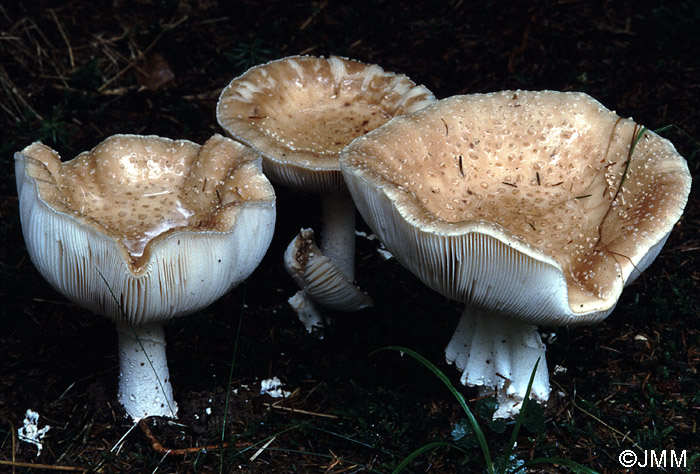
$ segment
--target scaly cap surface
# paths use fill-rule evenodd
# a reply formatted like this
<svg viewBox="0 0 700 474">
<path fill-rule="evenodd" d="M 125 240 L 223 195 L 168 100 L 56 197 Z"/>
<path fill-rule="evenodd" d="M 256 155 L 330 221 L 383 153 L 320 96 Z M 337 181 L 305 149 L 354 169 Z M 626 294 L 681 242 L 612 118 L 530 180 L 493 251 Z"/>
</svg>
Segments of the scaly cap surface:
<svg viewBox="0 0 700 474">
<path fill-rule="evenodd" d="M 356 138 L 387 122 L 394 116 L 415 111 L 434 101 L 432 93 L 423 86 L 418 86 L 406 76 L 384 71 L 381 67 L 335 56 L 329 58 L 306 56 L 292 56 L 254 67 L 235 79 L 222 91 L 217 107 L 217 120 L 229 135 L 260 151 L 263 156 L 265 172 L 273 182 L 311 192 L 341 191 L 345 189 L 339 169 L 338 154 L 342 148 Z"/>
<path fill-rule="evenodd" d="M 263 256 L 271 240 L 275 218 L 275 198 L 273 188 L 262 173 L 260 156 L 251 149 L 217 134 L 201 146 L 185 140 L 172 140 L 154 136 L 116 135 L 63 164 L 57 152 L 38 142 L 15 154 L 16 174 L 23 234 L 32 260 L 40 272 L 58 291 L 87 308 L 115 319 L 137 324 L 159 321 L 195 311 L 211 303 L 251 273 Z"/>
<path fill-rule="evenodd" d="M 431 287 L 449 297 L 536 324 L 586 324 L 598 321 L 610 314 L 625 284 L 633 280 L 655 257 L 682 213 L 691 186 L 687 164 L 670 142 L 647 130 L 630 153 L 640 127 L 631 120 L 621 118 L 584 93 L 505 91 L 497 93 L 450 97 L 410 115 L 394 118 L 390 123 L 352 142 L 341 155 L 341 167 L 355 203 L 367 222 L 398 260 Z"/>
</svg>

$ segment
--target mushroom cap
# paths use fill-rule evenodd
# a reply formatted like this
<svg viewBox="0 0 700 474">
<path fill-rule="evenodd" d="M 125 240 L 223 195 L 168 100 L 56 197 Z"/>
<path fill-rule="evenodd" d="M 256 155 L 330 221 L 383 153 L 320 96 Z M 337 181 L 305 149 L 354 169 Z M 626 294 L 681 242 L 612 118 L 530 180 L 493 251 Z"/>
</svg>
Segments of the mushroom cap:
<svg viewBox="0 0 700 474">
<path fill-rule="evenodd" d="M 346 182 L 360 213 L 396 258 L 429 286 L 447 297 L 539 325 L 589 324 L 602 320 L 612 311 L 624 287 L 651 263 L 680 217 L 688 197 L 691 179 L 686 163 L 670 142 L 647 130 L 632 149 L 641 128 L 631 120 L 621 118 L 584 93 L 507 91 L 447 98 L 410 115 L 394 118 L 390 123 L 352 142 L 339 158 Z"/>
<path fill-rule="evenodd" d="M 356 138 L 385 123 L 395 116 L 415 111 L 434 101 L 434 95 L 424 86 L 418 86 L 406 76 L 384 71 L 381 67 L 335 56 L 329 58 L 306 56 L 292 56 L 254 67 L 231 81 L 221 94 L 217 106 L 217 120 L 229 135 L 261 152 L 265 173 L 273 182 L 311 192 L 346 191 L 338 165 L 338 154 L 342 148 Z"/>
<path fill-rule="evenodd" d="M 37 269 L 56 289 L 75 302 L 115 320 L 135 324 L 158 322 L 195 311 L 212 303 L 254 270 L 269 246 L 275 224 L 275 196 L 272 186 L 262 173 L 260 156 L 255 151 L 221 135 L 215 135 L 202 146 L 186 140 L 173 140 L 155 136 L 115 135 L 70 161 L 62 162 L 57 152 L 37 141 L 14 156 L 22 226 L 27 249 Z"/>
</svg>

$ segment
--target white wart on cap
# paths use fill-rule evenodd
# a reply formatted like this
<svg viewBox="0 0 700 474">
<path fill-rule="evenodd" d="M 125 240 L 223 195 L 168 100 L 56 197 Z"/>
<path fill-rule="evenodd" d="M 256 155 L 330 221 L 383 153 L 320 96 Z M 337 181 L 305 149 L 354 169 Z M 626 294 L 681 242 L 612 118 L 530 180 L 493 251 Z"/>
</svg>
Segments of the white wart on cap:
<svg viewBox="0 0 700 474">
<path fill-rule="evenodd" d="M 15 166 L 23 232 L 28 251 L 37 269 L 56 289 L 76 303 L 116 321 L 120 336 L 120 399 L 132 417 L 137 418 L 153 415 L 174 416 L 176 411 L 168 378 L 161 324 L 166 320 L 196 311 L 210 304 L 245 278 L 255 269 L 270 244 L 275 220 L 275 196 L 271 185 L 263 175 L 260 156 L 251 149 L 217 134 L 202 146 L 183 140 L 174 140 L 153 136 L 116 135 L 70 161 L 62 163 L 57 152 L 38 142 L 17 153 Z M 142 338 L 144 347 L 154 346 L 153 352 L 146 355 L 139 348 L 136 338 Z"/>
<path fill-rule="evenodd" d="M 306 192 L 322 193 L 323 222 L 321 251 L 344 277 L 337 282 L 345 288 L 334 293 L 362 294 L 354 285 L 354 206 L 347 193 L 338 162 L 338 153 L 352 140 L 384 124 L 394 117 L 417 110 L 434 101 L 434 96 L 426 87 L 417 85 L 406 76 L 385 71 L 379 66 L 339 57 L 291 56 L 252 68 L 231 82 L 222 92 L 217 107 L 217 120 L 229 135 L 260 151 L 265 172 L 273 182 Z M 366 299 L 357 309 L 367 306 L 370 300 Z M 306 282 L 303 287 L 314 286 L 315 282 Z M 322 296 L 317 302 L 330 299 Z"/>
<path fill-rule="evenodd" d="M 340 160 L 346 182 L 361 214 L 396 258 L 430 287 L 452 299 L 466 303 L 465 317 L 447 351 L 448 360 L 456 360 L 461 370 L 472 363 L 467 359 L 481 350 L 471 345 L 490 338 L 464 328 L 483 325 L 464 322 L 470 312 L 490 318 L 494 315 L 529 325 L 568 325 L 597 323 L 611 313 L 624 287 L 653 261 L 682 212 L 691 186 L 686 162 L 669 142 L 648 130 L 636 141 L 641 128 L 630 119 L 623 119 L 583 93 L 504 91 L 498 93 L 451 97 L 408 116 L 401 117 L 348 145 Z M 491 385 L 500 388 L 526 385 L 532 366 L 516 375 L 504 361 L 498 373 L 513 375 L 498 383 L 496 375 L 483 375 L 493 367 L 473 368 L 462 380 L 471 385 Z M 537 354 L 542 342 L 528 337 L 527 347 Z M 497 347 L 482 352 L 496 354 L 489 362 L 499 359 Z M 545 400 L 549 385 L 539 391 Z"/>
</svg>

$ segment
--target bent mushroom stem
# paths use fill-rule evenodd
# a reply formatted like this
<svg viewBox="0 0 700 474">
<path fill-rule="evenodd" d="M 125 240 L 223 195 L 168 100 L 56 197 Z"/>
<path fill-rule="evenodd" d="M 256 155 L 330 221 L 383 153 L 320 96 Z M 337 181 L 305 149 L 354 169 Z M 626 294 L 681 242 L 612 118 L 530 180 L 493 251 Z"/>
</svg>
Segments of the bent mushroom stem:
<svg viewBox="0 0 700 474">
<path fill-rule="evenodd" d="M 295 312 L 309 334 L 316 334 L 319 339 L 323 339 L 323 329 L 326 325 L 326 320 L 321 312 L 310 297 L 304 290 L 300 290 L 287 300 L 289 304 Z"/>
<path fill-rule="evenodd" d="M 124 323 L 117 323 L 120 371 L 118 398 L 128 413 L 135 421 L 150 416 L 161 416 L 175 418 L 178 409 L 173 397 L 165 350 L 166 345 L 162 323 L 154 323 L 138 326 L 134 326 Z"/>
<path fill-rule="evenodd" d="M 337 286 L 323 289 L 320 293 L 309 294 L 303 289 L 290 298 L 288 302 L 308 332 L 316 334 L 322 338 L 321 329 L 330 323 L 330 319 L 322 313 L 314 303 L 314 298 L 320 298 L 319 303 L 328 307 L 327 297 L 336 298 L 332 294 L 339 292 L 344 294 L 347 300 L 337 300 L 338 306 L 328 306 L 340 311 L 355 311 L 372 305 L 372 300 L 353 284 L 355 277 L 355 204 L 349 194 L 328 193 L 321 195 L 321 215 L 323 226 L 321 233 L 321 255 L 311 255 L 308 249 L 315 248 L 317 254 L 319 250 L 315 245 L 305 247 L 303 260 L 309 262 L 312 258 L 326 257 L 326 267 L 330 263 L 335 269 L 326 268 L 326 279 L 330 278 L 328 271 L 335 270 L 348 281 L 336 281 Z M 303 229 L 298 237 L 293 240 L 285 253 L 285 266 L 293 277 L 296 273 L 295 279 L 301 288 L 306 288 L 323 282 L 309 280 L 302 270 L 296 268 L 298 264 L 294 262 L 300 238 L 305 236 Z M 347 306 L 343 308 L 343 302 L 348 302 Z"/>
<path fill-rule="evenodd" d="M 549 397 L 550 389 L 545 353 L 546 349 L 540 337 L 536 326 L 527 324 L 472 306 L 467 306 L 463 313 L 453 336 L 445 350 L 447 363 L 454 363 L 463 373 L 460 380 L 463 385 L 480 387 L 481 394 L 489 394 L 495 389 L 499 406 L 493 418 L 510 418 L 516 416 L 520 410 L 535 363 L 540 360 L 531 390 L 531 397 L 542 403 L 546 403 Z"/>
<path fill-rule="evenodd" d="M 321 250 L 337 267 L 350 282 L 354 282 L 355 267 L 354 263 L 355 243 L 355 206 L 349 194 L 327 193 L 322 195 L 322 229 Z"/>
</svg>

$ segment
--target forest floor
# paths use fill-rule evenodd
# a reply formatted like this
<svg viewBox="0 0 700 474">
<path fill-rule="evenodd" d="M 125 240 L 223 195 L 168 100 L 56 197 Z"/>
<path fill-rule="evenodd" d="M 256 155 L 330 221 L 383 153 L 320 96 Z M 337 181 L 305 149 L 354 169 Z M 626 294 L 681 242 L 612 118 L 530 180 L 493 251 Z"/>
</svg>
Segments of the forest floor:
<svg viewBox="0 0 700 474">
<path fill-rule="evenodd" d="M 229 81 L 257 63 L 296 54 L 339 55 L 377 64 L 427 86 L 437 97 L 511 89 L 581 91 L 653 130 L 672 125 L 663 133 L 687 159 L 694 179 L 699 178 L 700 100 L 700 6 L 695 2 L 606 2 L 566 0 L 539 2 L 524 10 L 518 2 L 395 2 L 152 0 L 2 2 L 0 14 L 0 472 L 34 472 L 33 466 L 61 472 L 192 472 L 309 473 L 392 472 L 407 455 L 432 441 L 456 444 L 467 452 L 439 445 L 417 457 L 405 472 L 456 473 L 483 470 L 483 455 L 470 436 L 457 440 L 455 429 L 464 425 L 464 412 L 438 379 L 413 359 L 377 349 L 391 345 L 408 347 L 427 357 L 459 385 L 457 371 L 444 361 L 444 348 L 460 316 L 461 307 L 427 288 L 393 259 L 384 260 L 377 251 L 377 242 L 357 237 L 357 281 L 374 299 L 375 307 L 355 313 L 331 313 L 334 321 L 321 340 L 308 336 L 285 301 L 296 289 L 281 264 L 283 249 L 302 226 L 320 229 L 318 199 L 277 187 L 278 221 L 270 250 L 251 277 L 209 308 L 166 324 L 169 366 L 180 415 L 179 420 L 147 419 L 148 430 L 131 425 L 116 398 L 118 366 L 114 325 L 68 301 L 41 278 L 31 263 L 21 235 L 12 154 L 39 139 L 69 159 L 115 133 L 152 134 L 201 142 L 221 131 L 214 115 L 219 94 Z M 623 468 L 617 455 L 629 449 L 643 461 L 644 454 L 667 452 L 667 472 L 671 472 L 670 452 L 685 453 L 683 473 L 700 470 L 700 201 L 694 188 L 684 214 L 655 263 L 625 291 L 611 317 L 593 327 L 543 328 L 553 391 L 547 407 L 533 406 L 516 444 L 517 461 L 552 455 L 579 462 L 601 473 L 652 472 L 641 467 Z M 503 453 L 513 427 L 487 423 L 488 404 L 467 388 L 462 389 L 482 424 L 494 457 Z M 41 451 L 16 437 L 28 408 L 40 413 L 39 426 L 49 425 Z M 292 394 L 284 401 L 260 394 L 260 381 L 277 375 Z M 543 466 L 541 472 L 567 472 L 563 467 Z M 370 232 L 359 218 L 358 230 Z"/>
</svg>

